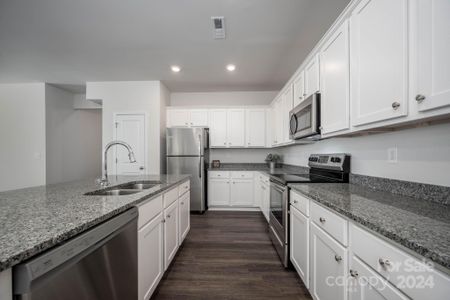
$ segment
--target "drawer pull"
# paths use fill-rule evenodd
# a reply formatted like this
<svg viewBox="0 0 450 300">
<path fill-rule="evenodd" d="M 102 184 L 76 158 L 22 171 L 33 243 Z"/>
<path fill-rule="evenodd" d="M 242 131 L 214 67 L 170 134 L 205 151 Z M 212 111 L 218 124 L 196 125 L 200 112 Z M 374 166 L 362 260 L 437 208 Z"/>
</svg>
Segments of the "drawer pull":
<svg viewBox="0 0 450 300">
<path fill-rule="evenodd" d="M 184 205 L 184 202 L 181 202 L 181 205 Z"/>
<path fill-rule="evenodd" d="M 338 255 L 335 255 L 335 260 L 338 262 L 342 261 L 342 257 Z"/>
<path fill-rule="evenodd" d="M 355 278 L 359 276 L 357 275 L 359 275 L 357 271 L 355 270 L 350 269 L 350 275 Z"/>
<path fill-rule="evenodd" d="M 168 215 L 167 214 L 167 218 L 170 218 L 172 216 Z"/>
<path fill-rule="evenodd" d="M 391 266 L 391 262 L 387 259 L 380 258 L 379 260 L 379 264 L 384 268 L 390 267 Z"/>
<path fill-rule="evenodd" d="M 319 220 L 322 224 L 326 222 L 325 218 L 321 217 L 320 216 Z"/>
</svg>

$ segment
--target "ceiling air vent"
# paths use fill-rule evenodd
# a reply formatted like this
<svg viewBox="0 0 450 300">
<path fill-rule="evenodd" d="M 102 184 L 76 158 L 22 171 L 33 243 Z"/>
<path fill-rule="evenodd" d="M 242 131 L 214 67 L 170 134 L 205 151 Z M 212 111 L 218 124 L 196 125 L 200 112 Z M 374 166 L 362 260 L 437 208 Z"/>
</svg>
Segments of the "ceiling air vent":
<svg viewBox="0 0 450 300">
<path fill-rule="evenodd" d="M 224 17 L 222 16 L 218 17 L 211 17 L 211 18 L 213 22 L 213 35 L 214 39 L 225 39 L 225 28 Z"/>
</svg>

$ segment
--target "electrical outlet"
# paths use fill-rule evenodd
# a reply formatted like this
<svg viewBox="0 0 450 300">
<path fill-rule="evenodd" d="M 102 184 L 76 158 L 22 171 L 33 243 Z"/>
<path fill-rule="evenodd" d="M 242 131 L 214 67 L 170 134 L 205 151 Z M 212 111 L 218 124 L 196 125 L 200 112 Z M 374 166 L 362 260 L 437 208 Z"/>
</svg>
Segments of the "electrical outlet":
<svg viewBox="0 0 450 300">
<path fill-rule="evenodd" d="M 397 163 L 398 161 L 398 152 L 397 147 L 392 147 L 394 148 L 388 148 L 388 162 L 391 163 Z"/>
</svg>

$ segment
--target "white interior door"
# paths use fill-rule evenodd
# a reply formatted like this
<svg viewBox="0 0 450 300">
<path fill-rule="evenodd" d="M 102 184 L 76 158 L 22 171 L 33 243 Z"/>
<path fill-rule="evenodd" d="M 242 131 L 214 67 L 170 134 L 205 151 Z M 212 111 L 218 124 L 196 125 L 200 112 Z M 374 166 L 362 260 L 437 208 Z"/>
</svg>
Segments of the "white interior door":
<svg viewBox="0 0 450 300">
<path fill-rule="evenodd" d="M 130 163 L 127 149 L 119 145 L 114 146 L 115 148 L 115 166 L 116 174 L 123 175 L 138 175 L 146 173 L 145 146 L 146 146 L 145 137 L 145 114 L 116 114 L 115 119 L 115 140 L 120 140 L 129 144 L 132 148 L 136 159 L 136 163 Z"/>
</svg>

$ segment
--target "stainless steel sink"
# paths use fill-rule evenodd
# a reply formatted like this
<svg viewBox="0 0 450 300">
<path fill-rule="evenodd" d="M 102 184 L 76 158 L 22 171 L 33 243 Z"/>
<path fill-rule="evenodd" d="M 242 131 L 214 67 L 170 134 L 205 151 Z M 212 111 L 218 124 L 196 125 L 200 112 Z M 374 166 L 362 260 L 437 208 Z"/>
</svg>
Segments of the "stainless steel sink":
<svg viewBox="0 0 450 300">
<path fill-rule="evenodd" d="M 110 189 L 108 190 L 100 190 L 92 192 L 87 193 L 84 195 L 97 196 L 112 196 L 129 195 L 141 192 L 143 190 L 133 189 Z"/>
<path fill-rule="evenodd" d="M 157 181 L 144 181 L 140 182 L 136 182 L 125 184 L 120 186 L 120 189 L 131 189 L 142 190 L 149 189 L 156 186 L 161 184 L 161 182 Z"/>
</svg>

